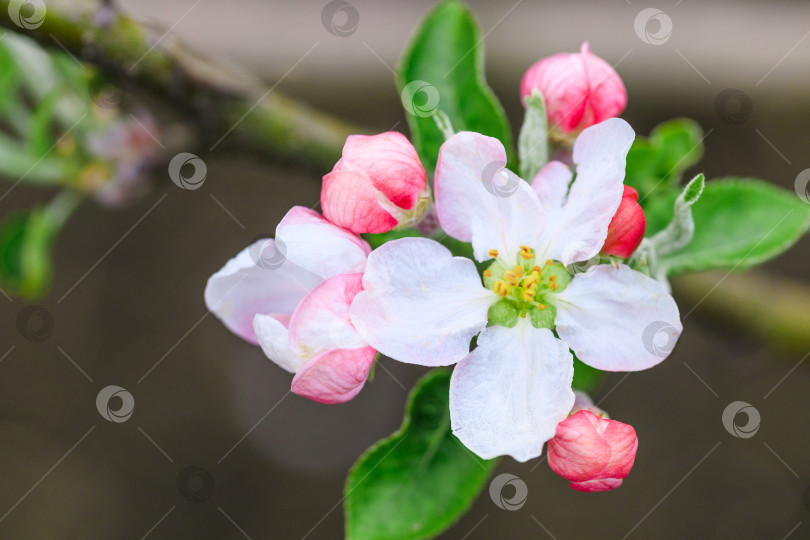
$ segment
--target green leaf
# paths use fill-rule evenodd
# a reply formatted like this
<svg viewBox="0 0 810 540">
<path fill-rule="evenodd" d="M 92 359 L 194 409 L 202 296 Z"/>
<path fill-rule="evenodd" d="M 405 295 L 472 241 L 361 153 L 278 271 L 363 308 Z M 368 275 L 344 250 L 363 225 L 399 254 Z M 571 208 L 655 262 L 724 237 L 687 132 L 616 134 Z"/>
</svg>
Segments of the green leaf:
<svg viewBox="0 0 810 540">
<path fill-rule="evenodd" d="M 34 113 L 31 117 L 27 140 L 26 142 L 28 154 L 39 160 L 45 158 L 52 148 L 55 137 L 53 136 L 52 123 L 55 108 L 58 102 L 59 96 L 56 92 L 51 92 L 44 97 L 36 106 Z"/>
<path fill-rule="evenodd" d="M 10 292 L 26 298 L 35 298 L 44 294 L 49 287 L 52 274 L 51 250 L 53 242 L 67 219 L 83 197 L 74 191 L 62 191 L 48 206 L 37 208 L 29 212 L 21 212 L 9 215 L 0 224 L 0 282 Z"/>
<path fill-rule="evenodd" d="M 590 366 L 584 363 L 574 355 L 574 375 L 572 385 L 573 389 L 584 392 L 590 395 L 594 394 L 601 386 L 607 373 Z"/>
<path fill-rule="evenodd" d="M 397 69 L 397 79 L 414 145 L 427 169 L 435 168 L 439 148 L 444 141 L 444 136 L 431 115 L 437 108 L 446 114 L 456 131 L 473 131 L 497 138 L 505 145 L 509 164 L 513 169 L 514 161 L 510 128 L 504 110 L 484 79 L 484 55 L 480 28 L 472 12 L 458 0 L 447 0 L 440 3 L 428 13 L 415 33 L 401 59 Z"/>
<path fill-rule="evenodd" d="M 397 432 L 371 447 L 351 468 L 345 488 L 346 538 L 350 540 L 413 540 L 433 537 L 451 525 L 467 511 L 485 484 L 498 460 L 483 461 L 472 454 L 450 431 L 449 394 L 450 370 L 433 369 L 419 381 L 410 394 L 403 425 Z"/>
<path fill-rule="evenodd" d="M 792 192 L 788 192 L 761 180 L 750 178 L 724 178 L 707 183 L 699 200 L 692 207 L 695 230 L 693 238 L 684 249 L 661 258 L 659 262 L 667 268 L 669 275 L 720 268 L 740 270 L 762 263 L 782 253 L 795 243 L 810 226 L 810 207 Z"/>
<path fill-rule="evenodd" d="M 684 171 L 698 162 L 703 155 L 702 128 L 694 121 L 687 119 L 675 119 L 663 123 L 653 129 L 649 138 L 637 137 L 628 154 L 625 180 L 625 184 L 635 188 L 639 193 L 641 202 L 646 214 L 651 213 L 650 207 L 658 199 L 668 199 L 668 204 L 661 204 L 660 208 L 671 210 L 671 205 L 678 192 L 677 187 L 682 178 Z M 661 229 L 648 230 L 648 235 L 653 234 Z M 667 219 L 655 221 L 654 226 L 662 221 L 666 224 Z"/>
<path fill-rule="evenodd" d="M 530 183 L 543 166 L 548 162 L 547 115 L 543 97 L 537 90 L 533 90 L 532 95 L 526 98 L 527 108 L 523 124 L 519 135 L 518 146 L 520 161 L 520 176 Z"/>
</svg>

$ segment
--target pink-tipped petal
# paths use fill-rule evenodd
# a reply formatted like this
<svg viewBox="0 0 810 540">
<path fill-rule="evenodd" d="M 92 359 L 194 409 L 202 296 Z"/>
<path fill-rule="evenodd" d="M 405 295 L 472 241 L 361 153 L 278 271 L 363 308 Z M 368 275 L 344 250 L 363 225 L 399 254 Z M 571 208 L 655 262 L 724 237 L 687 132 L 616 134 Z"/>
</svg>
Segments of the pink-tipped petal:
<svg viewBox="0 0 810 540">
<path fill-rule="evenodd" d="M 634 188 L 625 185 L 621 202 L 609 225 L 607 237 L 601 250 L 603 254 L 629 258 L 640 244 L 644 236 L 646 225 L 646 219 L 642 208 L 638 202 L 638 193 Z"/>
<path fill-rule="evenodd" d="M 421 199 L 427 196 L 426 176 L 415 149 L 403 134 L 396 132 L 387 132 L 372 136 L 354 135 L 348 137 L 344 146 L 341 160 L 336 165 L 332 172 L 324 177 L 321 200 L 324 216 L 333 223 L 356 233 L 381 233 L 414 220 Z"/>
<path fill-rule="evenodd" d="M 264 239 L 256 242 L 228 261 L 224 267 L 209 278 L 204 295 L 206 306 L 213 313 L 235 334 L 253 344 L 258 343 L 253 326 L 254 315 L 272 313 L 282 315 L 290 315 L 304 296 L 320 283 L 321 279 L 315 275 L 289 261 L 279 261 L 278 266 L 261 264 L 261 251 L 274 251 L 274 239 Z"/>
<path fill-rule="evenodd" d="M 371 346 L 352 350 L 342 349 L 326 351 L 315 357 L 300 368 L 293 380 L 291 388 L 292 392 L 321 403 L 330 404 L 342 403 L 350 400 L 360 392 L 366 380 L 377 353 Z"/>
<path fill-rule="evenodd" d="M 548 443 L 548 459 L 550 467 L 558 474 L 571 482 L 571 487 L 580 491 L 592 492 L 609 490 L 618 487 L 631 470 L 634 462 L 638 444 L 637 436 L 632 426 L 614 420 L 604 419 L 586 410 L 581 410 L 558 424 L 555 435 Z"/>
<path fill-rule="evenodd" d="M 365 175 L 361 172 L 341 169 L 340 161 L 333 171 L 324 176 L 321 194 L 321 202 L 324 213 L 324 217 L 333 223 L 356 233 L 370 233 L 375 234 L 389 231 L 398 225 L 398 220 L 382 207 L 378 200 L 379 194 Z"/>
<path fill-rule="evenodd" d="M 506 168 L 506 154 L 502 144 L 497 139 L 472 132 L 460 132 L 447 140 L 440 149 L 435 176 L 436 209 L 440 223 L 446 232 L 453 237 L 473 244 L 475 258 L 480 261 L 492 258 L 488 254 L 491 249 L 497 249 L 504 260 L 514 260 L 521 245 L 535 246 L 541 236 L 543 227 L 542 208 L 536 195 L 528 184 Z"/>
<path fill-rule="evenodd" d="M 624 110 L 627 102 L 627 94 L 620 77 L 609 64 L 591 52 L 586 41 L 582 47 L 580 53 L 560 53 L 540 60 L 531 66 L 524 75 L 521 82 L 521 97 L 524 101 L 535 89 L 544 96 L 550 128 L 566 134 L 578 131 L 618 115 Z"/>
<path fill-rule="evenodd" d="M 296 206 L 291 209 L 279 224 L 276 230 L 276 239 L 286 259 L 307 270 L 323 279 L 327 279 L 336 275 L 363 272 L 366 259 L 371 250 L 369 244 L 354 234 L 331 223 L 315 211 L 304 207 Z"/>
<path fill-rule="evenodd" d="M 338 349 L 356 349 L 368 345 L 353 328 L 349 315 L 349 308 L 354 298 L 362 289 L 362 274 L 345 274 L 333 277 L 325 281 L 308 294 L 301 302 L 291 318 L 289 329 L 290 344 L 294 352 L 304 359 L 311 359 L 327 351 Z"/>
</svg>

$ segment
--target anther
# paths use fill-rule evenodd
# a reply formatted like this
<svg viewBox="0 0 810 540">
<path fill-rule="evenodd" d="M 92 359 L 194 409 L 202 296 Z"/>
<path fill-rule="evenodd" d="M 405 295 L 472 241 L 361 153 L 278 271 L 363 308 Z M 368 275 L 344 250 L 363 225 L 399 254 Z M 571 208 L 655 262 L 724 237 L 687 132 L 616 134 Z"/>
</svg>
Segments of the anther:
<svg viewBox="0 0 810 540">
<path fill-rule="evenodd" d="M 492 275 L 492 271 L 488 269 L 483 272 L 484 277 L 491 277 Z"/>
<path fill-rule="evenodd" d="M 502 297 L 506 297 L 509 292 L 509 287 L 505 281 L 499 280 L 495 282 L 493 289 L 496 294 Z"/>
<path fill-rule="evenodd" d="M 488 253 L 490 257 L 495 258 L 497 258 L 499 254 L 498 250 L 496 249 L 491 249 Z"/>
</svg>

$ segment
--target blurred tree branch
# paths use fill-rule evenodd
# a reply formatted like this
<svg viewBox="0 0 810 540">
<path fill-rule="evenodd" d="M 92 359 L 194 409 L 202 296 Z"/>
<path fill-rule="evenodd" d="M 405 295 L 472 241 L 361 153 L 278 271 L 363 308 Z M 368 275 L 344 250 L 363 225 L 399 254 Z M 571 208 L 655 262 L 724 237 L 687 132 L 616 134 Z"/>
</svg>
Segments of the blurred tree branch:
<svg viewBox="0 0 810 540">
<path fill-rule="evenodd" d="M 675 291 L 681 300 L 688 300 L 697 313 L 717 324 L 738 333 L 749 333 L 784 352 L 805 356 L 810 350 L 810 290 L 805 284 L 773 275 L 763 270 L 752 270 L 742 273 L 710 272 L 680 276 L 673 281 Z M 682 306 L 682 316 L 689 312 Z"/>
<path fill-rule="evenodd" d="M 111 2 L 96 0 L 53 0 L 48 2 L 47 14 L 39 28 L 22 29 L 7 16 L 10 0 L 0 0 L 4 13 L 0 25 L 36 39 L 45 47 L 60 48 L 114 76 L 120 84 L 151 97 L 194 127 L 195 144 L 202 151 L 216 149 L 247 154 L 262 160 L 290 161 L 323 171 L 331 169 L 339 157 L 346 136 L 369 131 L 317 111 L 284 95 L 233 64 L 219 64 L 196 55 L 163 31 L 142 25 L 115 9 Z M 810 289 L 805 285 L 775 277 L 762 270 L 742 274 L 705 273 L 679 277 L 674 283 L 679 296 L 698 306 L 697 312 L 738 332 L 751 333 L 786 352 L 803 354 L 810 350 Z"/>
<path fill-rule="evenodd" d="M 199 57 L 179 43 L 170 33 L 143 25 L 117 10 L 111 3 L 94 0 L 57 0 L 48 2 L 46 15 L 40 26 L 30 29 L 20 28 L 8 15 L 10 0 L 0 0 L 3 12 L 0 25 L 33 38 L 47 48 L 63 48 L 74 56 L 96 65 L 128 89 L 136 90 L 154 98 L 195 127 L 196 146 L 202 151 L 218 149 L 249 154 L 258 158 L 291 161 L 321 169 L 330 169 L 339 158 L 344 141 L 349 134 L 363 132 L 360 128 L 319 112 L 268 87 L 251 74 L 230 63 L 216 63 Z"/>
</svg>

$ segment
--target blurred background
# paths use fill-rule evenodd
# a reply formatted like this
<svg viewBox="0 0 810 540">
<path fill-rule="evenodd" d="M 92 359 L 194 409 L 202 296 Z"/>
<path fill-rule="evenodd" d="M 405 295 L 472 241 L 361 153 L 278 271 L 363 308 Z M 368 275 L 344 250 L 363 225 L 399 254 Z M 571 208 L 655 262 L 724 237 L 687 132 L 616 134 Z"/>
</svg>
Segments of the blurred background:
<svg viewBox="0 0 810 540">
<path fill-rule="evenodd" d="M 0 538 L 71 538 L 341 538 L 343 529 L 342 491 L 346 470 L 367 447 L 399 426 L 408 389 L 424 370 L 385 359 L 375 378 L 352 403 L 326 407 L 288 393 L 290 376 L 228 331 L 205 308 L 202 294 L 207 278 L 258 235 L 270 233 L 290 206 L 317 204 L 322 171 L 254 163 L 217 150 L 200 156 L 208 167 L 205 186 L 193 191 L 179 189 L 165 177 L 147 197 L 116 211 L 87 200 L 79 208 L 55 244 L 55 275 L 50 294 L 36 303 L 52 314 L 53 330 L 45 340 L 32 341 L 17 330 L 16 319 L 28 302 L 0 297 Z M 528 502 L 518 511 L 501 510 L 484 491 L 471 510 L 441 538 L 810 538 L 810 365 L 801 354 L 779 352 L 744 332 L 723 328 L 694 301 L 677 296 L 686 327 L 676 351 L 654 371 L 609 375 L 595 398 L 614 418 L 633 425 L 641 440 L 634 470 L 619 490 L 600 494 L 578 494 L 539 460 L 523 464 L 504 458 L 497 472 L 513 473 L 528 484 Z M 616 66 L 628 89 L 629 104 L 624 116 L 641 135 L 665 119 L 682 116 L 695 118 L 704 128 L 706 156 L 697 168 L 710 178 L 728 175 L 757 176 L 791 191 L 797 174 L 810 166 L 810 2 L 654 2 L 673 22 L 672 36 L 659 46 L 643 42 L 634 30 L 633 21 L 644 5 L 636 1 L 523 1 L 518 3 L 471 1 L 484 30 L 488 78 L 515 127 L 523 120 L 517 90 L 522 73 L 534 60 L 561 51 L 575 52 L 586 39 L 594 52 Z M 415 26 L 433 2 L 352 2 L 360 16 L 358 30 L 345 38 L 328 33 L 320 20 L 325 1 L 123 0 L 119 4 L 128 13 L 208 56 L 240 65 L 282 91 L 331 114 L 376 130 L 408 130 L 391 71 Z M 766 266 L 771 274 L 810 283 L 810 240 L 806 236 L 790 251 Z M 761 424 L 753 438 L 732 437 L 720 420 L 725 407 L 735 401 L 749 402 L 760 414 Z M 112 384 L 131 392 L 135 411 L 126 422 L 107 422 L 96 409 L 97 393 Z M 52 193 L 21 184 L 0 201 L 0 216 L 51 198 Z M 768 289 L 750 291 L 750 310 L 769 303 Z M 750 99 L 730 105 L 717 97 L 731 87 Z"/>
</svg>

